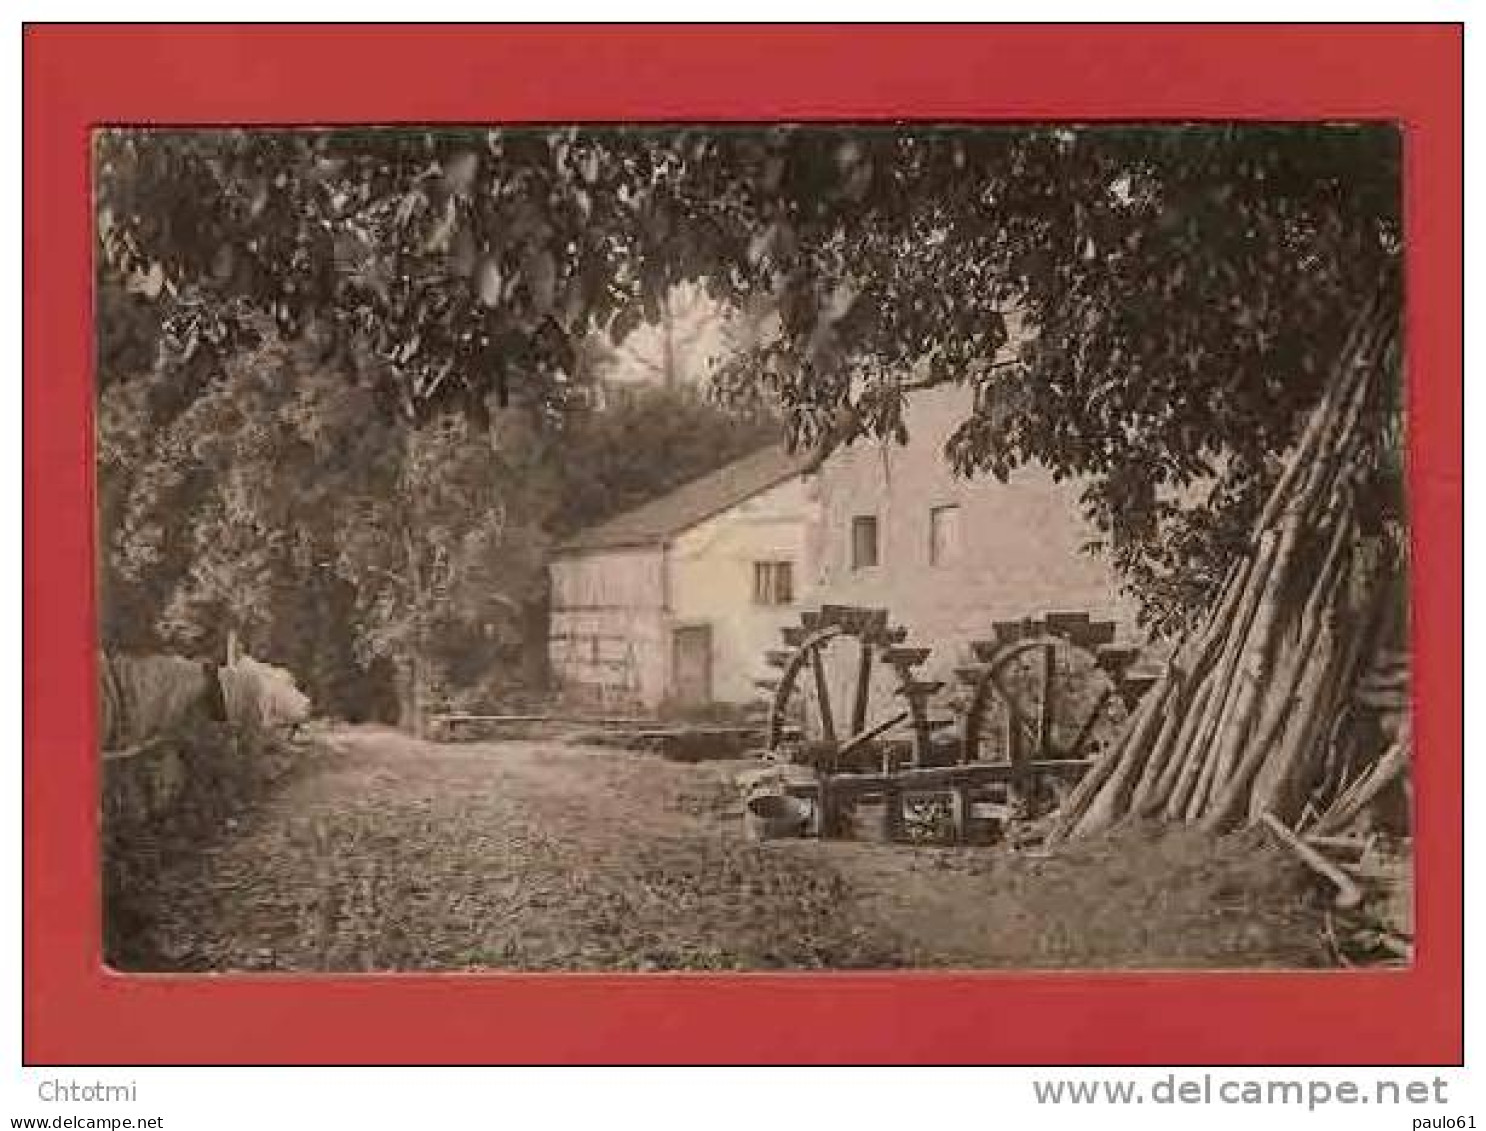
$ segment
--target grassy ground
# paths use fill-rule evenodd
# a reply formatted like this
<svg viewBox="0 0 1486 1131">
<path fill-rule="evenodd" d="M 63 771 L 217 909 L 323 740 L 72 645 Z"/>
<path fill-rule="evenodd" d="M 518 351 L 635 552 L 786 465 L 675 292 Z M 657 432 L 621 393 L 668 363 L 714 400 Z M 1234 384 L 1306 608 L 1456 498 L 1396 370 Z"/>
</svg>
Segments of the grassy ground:
<svg viewBox="0 0 1486 1131">
<path fill-rule="evenodd" d="M 938 967 L 1230 967 L 1319 965 L 1325 961 L 1317 913 L 1309 906 L 1305 878 L 1263 840 L 1244 835 L 1220 841 L 1139 831 L 1049 855 L 804 841 L 753 844 L 744 840 L 733 779 L 737 763 L 678 764 L 650 755 L 539 742 L 421 744 L 391 732 L 364 730 L 341 735 L 337 757 L 297 780 L 216 843 L 172 860 L 160 875 L 152 920 L 129 965 L 146 969 L 348 970 L 512 967 L 532 969 L 714 969 Z"/>
</svg>

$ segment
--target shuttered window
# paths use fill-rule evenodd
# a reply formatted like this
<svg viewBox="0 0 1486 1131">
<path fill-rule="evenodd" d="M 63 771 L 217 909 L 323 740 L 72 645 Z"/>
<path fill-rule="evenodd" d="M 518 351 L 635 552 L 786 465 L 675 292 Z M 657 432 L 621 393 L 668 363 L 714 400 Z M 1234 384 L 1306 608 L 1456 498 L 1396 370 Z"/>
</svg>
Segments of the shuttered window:
<svg viewBox="0 0 1486 1131">
<path fill-rule="evenodd" d="M 876 515 L 860 515 L 853 518 L 851 528 L 851 564 L 853 569 L 863 569 L 877 566 L 879 561 L 878 544 L 878 521 Z"/>
<path fill-rule="evenodd" d="M 939 566 L 952 564 L 958 560 L 960 549 L 959 507 L 955 505 L 945 505 L 932 508 L 930 514 L 929 558 L 932 565 Z"/>
<path fill-rule="evenodd" d="M 754 562 L 754 603 L 762 605 L 788 605 L 794 601 L 792 569 L 792 563 L 787 561 Z"/>
</svg>

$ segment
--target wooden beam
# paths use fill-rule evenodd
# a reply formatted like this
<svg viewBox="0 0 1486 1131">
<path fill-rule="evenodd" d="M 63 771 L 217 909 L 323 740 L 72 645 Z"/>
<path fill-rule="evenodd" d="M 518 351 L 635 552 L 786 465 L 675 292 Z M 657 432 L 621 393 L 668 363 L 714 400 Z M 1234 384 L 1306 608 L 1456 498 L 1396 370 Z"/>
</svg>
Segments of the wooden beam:
<svg viewBox="0 0 1486 1131">
<path fill-rule="evenodd" d="M 1023 621 L 1017 620 L 1013 621 L 996 621 L 992 623 L 997 645 L 1009 644 L 1021 639 L 1025 634 L 1025 626 Z"/>
<path fill-rule="evenodd" d="M 903 795 L 895 789 L 890 788 L 884 792 L 881 837 L 884 842 L 892 843 L 903 839 L 905 830 Z"/>
<path fill-rule="evenodd" d="M 889 787 L 908 792 L 948 789 L 963 785 L 968 787 L 1009 782 L 1016 775 L 1016 768 L 1007 762 L 979 762 L 937 767 L 920 767 L 889 773 L 844 773 L 832 775 L 828 779 L 833 789 L 840 793 L 873 793 Z M 1042 775 L 1077 777 L 1093 765 L 1093 760 L 1075 759 L 1053 759 L 1026 763 L 1024 772 L 1036 776 Z M 813 783 L 802 783 L 788 789 L 812 792 L 817 788 Z"/>
<path fill-rule="evenodd" d="M 1088 612 L 1049 612 L 1046 616 L 1046 625 L 1049 633 L 1073 640 L 1078 640 L 1091 621 Z"/>
<path fill-rule="evenodd" d="M 655 718 L 633 717 L 601 717 L 555 714 L 480 714 L 445 713 L 429 715 L 429 721 L 444 724 L 477 723 L 524 723 L 549 722 L 612 726 L 647 726 L 655 723 Z"/>
<path fill-rule="evenodd" d="M 898 646 L 887 647 L 880 656 L 885 663 L 893 665 L 915 665 L 924 663 L 931 653 L 931 649 L 927 647 L 911 646 Z"/>
<path fill-rule="evenodd" d="M 973 798 L 971 788 L 967 785 L 956 785 L 951 792 L 951 819 L 953 830 L 953 838 L 956 843 L 963 844 L 970 843 L 973 820 Z"/>
<path fill-rule="evenodd" d="M 895 689 L 895 694 L 909 696 L 927 697 L 942 689 L 944 685 L 943 681 L 933 680 L 909 680 Z"/>
<path fill-rule="evenodd" d="M 1363 892 L 1350 877 L 1314 847 L 1304 842 L 1270 812 L 1266 810 L 1261 815 L 1261 821 L 1282 844 L 1289 849 L 1308 866 L 1335 885 L 1337 891 L 1333 904 L 1339 909 L 1347 910 L 1357 907 L 1363 900 Z"/>
</svg>

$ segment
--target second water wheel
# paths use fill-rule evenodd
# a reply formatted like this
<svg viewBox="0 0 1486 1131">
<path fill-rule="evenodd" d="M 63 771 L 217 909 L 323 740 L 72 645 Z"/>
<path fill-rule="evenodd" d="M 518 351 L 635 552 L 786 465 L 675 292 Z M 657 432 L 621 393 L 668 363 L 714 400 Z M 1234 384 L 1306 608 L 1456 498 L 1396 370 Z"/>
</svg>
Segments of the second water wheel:
<svg viewBox="0 0 1486 1131">
<path fill-rule="evenodd" d="M 974 661 L 955 669 L 961 688 L 960 758 L 965 762 L 996 760 L 1025 766 L 1078 760 L 1094 753 L 1152 684 L 1155 676 L 1133 670 L 1138 649 L 1115 644 L 1116 626 L 1113 621 L 1092 619 L 1087 613 L 1057 613 L 994 623 L 994 638 L 973 643 Z M 1033 805 L 1034 799 L 1023 795 L 1024 804 Z"/>
</svg>

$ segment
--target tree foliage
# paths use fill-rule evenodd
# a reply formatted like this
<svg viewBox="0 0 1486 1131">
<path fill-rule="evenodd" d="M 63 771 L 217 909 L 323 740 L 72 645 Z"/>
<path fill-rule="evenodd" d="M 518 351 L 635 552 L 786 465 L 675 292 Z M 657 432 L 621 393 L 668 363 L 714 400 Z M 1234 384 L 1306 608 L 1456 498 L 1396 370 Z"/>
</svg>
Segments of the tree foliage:
<svg viewBox="0 0 1486 1131">
<path fill-rule="evenodd" d="M 961 471 L 1005 476 L 1029 460 L 1087 480 L 1086 503 L 1116 560 L 1159 620 L 1199 599 L 1273 474 L 1271 456 L 1291 441 L 1349 321 L 1400 249 L 1398 133 L 1388 125 L 1232 125 L 725 128 L 721 127 L 285 131 L 123 131 L 100 134 L 97 156 L 101 240 L 107 269 L 161 302 L 169 334 L 207 370 L 249 335 L 256 311 L 329 354 L 364 348 L 379 361 L 372 387 L 383 414 L 421 422 L 457 406 L 482 426 L 491 403 L 562 416 L 582 386 L 583 344 L 598 332 L 618 341 L 643 320 L 655 322 L 677 283 L 699 280 L 715 300 L 743 311 L 764 303 L 776 322 L 716 374 L 719 386 L 737 402 L 777 405 L 797 443 L 829 445 L 868 435 L 904 439 L 904 399 L 924 384 L 968 384 L 977 396 L 946 454 Z"/>
<path fill-rule="evenodd" d="M 184 410 L 163 419 L 150 411 L 151 394 L 176 378 L 169 358 L 141 379 L 116 383 L 103 394 L 99 439 L 110 569 L 116 579 L 108 611 L 157 610 L 154 623 L 105 626 L 117 635 L 216 652 L 231 629 L 251 648 L 314 669 L 309 654 L 326 641 L 348 641 L 354 662 L 364 670 L 381 661 L 434 660 L 452 622 L 496 642 L 485 651 L 496 656 L 519 645 L 519 612 L 544 586 L 544 508 L 538 451 L 515 414 L 502 418 L 498 434 L 478 433 L 464 415 L 445 413 L 412 430 L 376 411 L 374 393 L 266 333 L 258 346 L 230 359 L 217 379 Z"/>
<path fill-rule="evenodd" d="M 378 410 L 378 394 L 369 382 L 260 325 L 253 344 L 225 357 L 219 372 L 183 406 L 176 394 L 195 361 L 168 347 L 143 371 L 110 370 L 98 413 L 103 639 L 112 647 L 222 655 L 230 632 L 252 651 L 291 666 L 323 707 L 357 716 L 385 714 L 393 699 L 408 722 L 436 695 L 479 693 L 495 678 L 503 691 L 539 680 L 545 649 L 546 560 L 553 540 L 750 450 L 773 434 L 773 423 L 725 415 L 690 388 L 625 390 L 556 426 L 543 414 L 511 406 L 482 429 L 452 407 L 433 413 L 418 427 Z"/>
<path fill-rule="evenodd" d="M 779 422 L 765 412 L 721 412 L 703 390 L 685 386 L 672 388 L 644 384 L 607 390 L 602 409 L 575 416 L 562 435 L 562 450 L 554 453 L 559 492 L 549 521 L 555 535 L 566 535 L 648 501 L 696 477 L 750 453 L 779 438 Z"/>
</svg>

